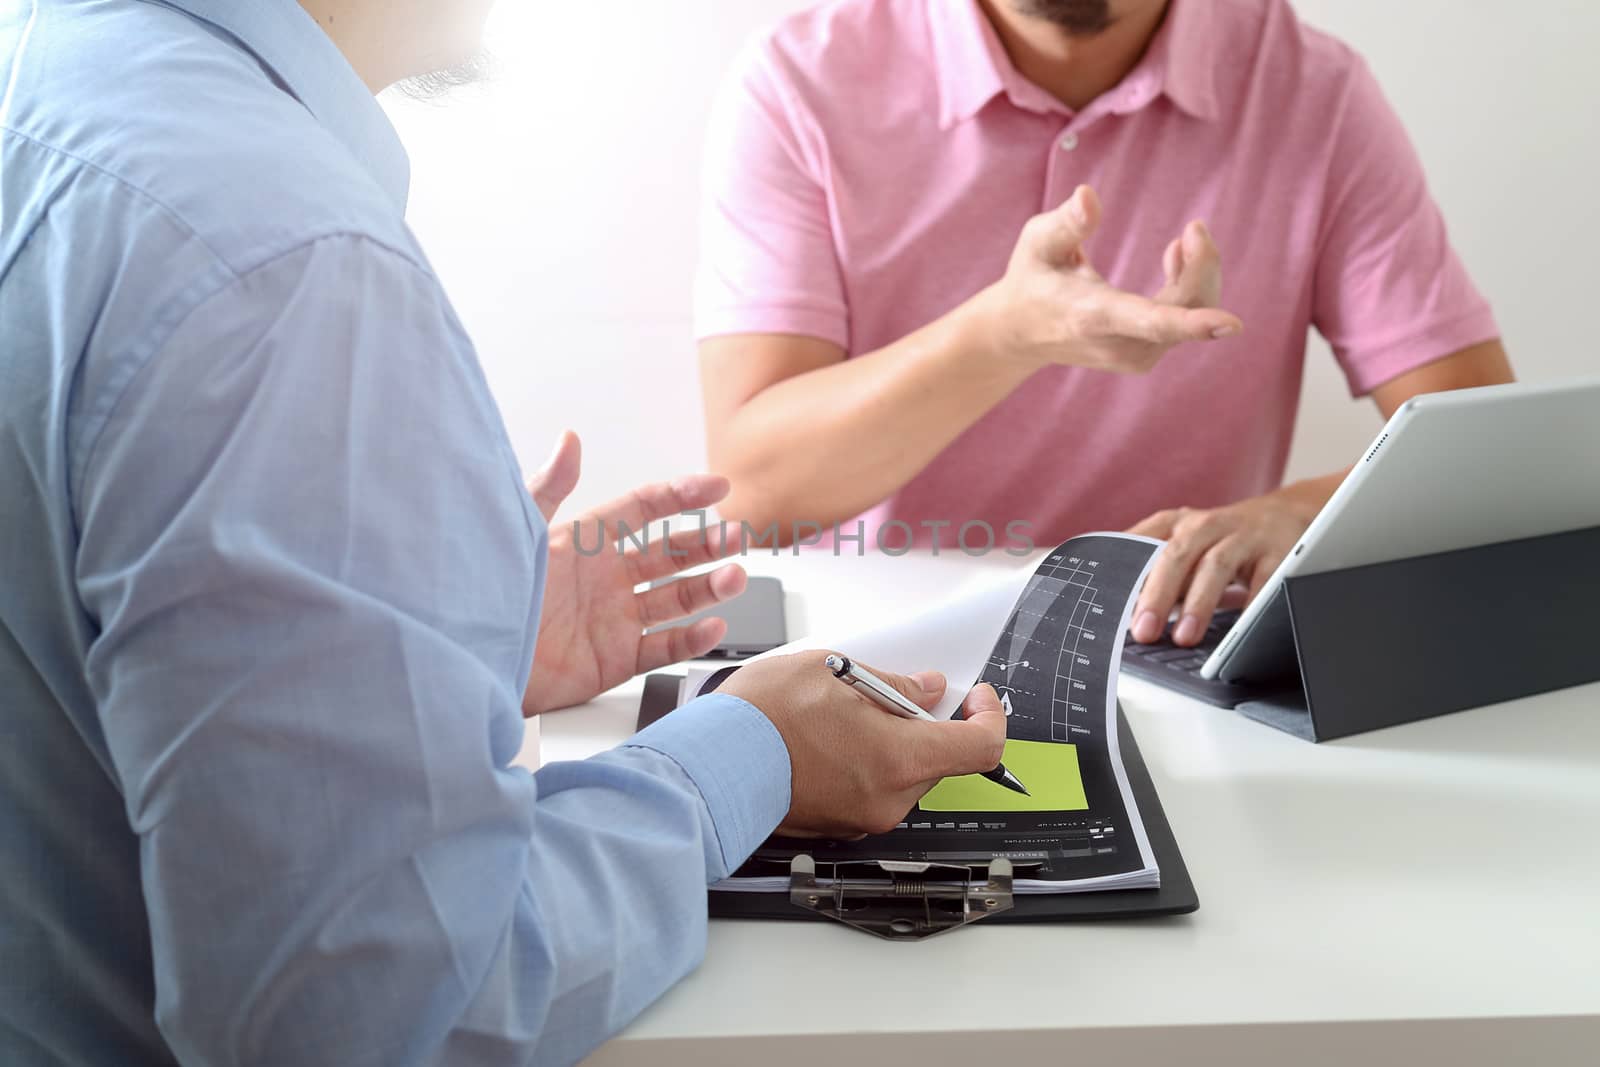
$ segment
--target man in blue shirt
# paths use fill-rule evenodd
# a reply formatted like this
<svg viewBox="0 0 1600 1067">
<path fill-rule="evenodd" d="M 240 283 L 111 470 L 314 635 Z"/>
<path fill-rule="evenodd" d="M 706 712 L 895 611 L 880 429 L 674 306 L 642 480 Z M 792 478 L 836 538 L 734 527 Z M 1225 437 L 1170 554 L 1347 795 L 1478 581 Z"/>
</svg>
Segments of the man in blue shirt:
<svg viewBox="0 0 1600 1067">
<path fill-rule="evenodd" d="M 734 869 L 773 828 L 850 835 L 891 825 L 935 779 L 996 764 L 1005 726 L 992 690 L 974 691 L 967 721 L 930 726 L 879 714 L 823 674 L 819 654 L 763 662 L 609 754 L 528 773 L 512 765 L 526 713 L 581 701 L 639 671 L 705 651 L 720 635 L 715 624 L 645 635 L 645 628 L 738 592 L 743 572 L 726 567 L 662 593 L 633 588 L 719 554 L 711 545 L 586 557 L 546 521 L 577 478 L 571 438 L 526 491 L 470 345 L 403 219 L 407 160 L 370 92 L 471 52 L 482 0 L 19 0 L 0 9 L 0 819 L 0 1063 L 272 1065 L 573 1063 L 696 964 L 705 946 L 705 887 Z M 586 518 L 613 526 L 714 504 L 727 483 L 699 476 L 645 489 Z M 927 704 L 943 691 L 936 676 L 895 682 Z"/>
</svg>

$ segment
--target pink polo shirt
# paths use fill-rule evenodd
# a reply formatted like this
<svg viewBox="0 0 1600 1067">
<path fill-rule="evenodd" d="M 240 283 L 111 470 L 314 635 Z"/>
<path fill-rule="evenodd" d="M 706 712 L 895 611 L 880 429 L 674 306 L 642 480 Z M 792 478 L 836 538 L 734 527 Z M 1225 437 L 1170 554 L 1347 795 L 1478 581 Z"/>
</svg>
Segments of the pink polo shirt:
<svg viewBox="0 0 1600 1067">
<path fill-rule="evenodd" d="M 899 492 L 867 514 L 868 529 L 895 518 L 927 535 L 923 520 L 1030 521 L 1038 543 L 1090 529 L 1122 529 L 1160 508 L 1216 506 L 1268 491 L 1281 484 L 1295 416 L 1309 326 L 1329 340 L 1355 396 L 1422 364 L 1499 335 L 1490 311 L 1453 251 L 1415 151 L 1364 62 L 1345 45 L 1300 23 L 1285 0 L 1175 0 L 1143 60 L 1119 85 L 1076 114 L 1018 74 L 976 0 L 837 0 L 789 18 L 748 48 L 721 94 L 709 134 L 696 310 L 698 336 L 756 332 L 796 333 L 837 342 L 850 357 L 873 352 L 940 316 L 1000 277 L 1024 222 L 1088 182 L 1101 195 L 1105 215 L 1088 254 L 1113 285 L 1150 295 L 1162 287 L 1162 250 L 1190 218 L 1206 219 L 1224 255 L 1224 304 L 1246 323 L 1242 337 L 1172 350 L 1152 373 L 1134 378 L 1062 366 L 1041 371 L 965 432 Z"/>
</svg>

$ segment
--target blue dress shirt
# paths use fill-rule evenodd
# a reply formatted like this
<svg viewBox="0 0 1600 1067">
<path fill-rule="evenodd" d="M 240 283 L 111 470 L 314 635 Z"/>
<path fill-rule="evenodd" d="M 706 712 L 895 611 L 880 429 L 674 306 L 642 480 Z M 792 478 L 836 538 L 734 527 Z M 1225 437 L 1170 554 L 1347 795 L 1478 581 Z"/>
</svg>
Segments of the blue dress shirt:
<svg viewBox="0 0 1600 1067">
<path fill-rule="evenodd" d="M 513 765 L 542 589 L 546 540 L 470 344 L 403 219 L 407 161 L 385 117 L 335 47 L 293 0 L 20 0 L 0 7 L 0 728 L 0 1063 L 21 1064 L 566 1064 L 581 1058 L 697 963 L 704 949 L 706 885 L 740 864 L 787 810 L 789 765 L 779 734 L 754 707 L 727 696 L 696 702 L 611 753 L 530 773 Z"/>
</svg>

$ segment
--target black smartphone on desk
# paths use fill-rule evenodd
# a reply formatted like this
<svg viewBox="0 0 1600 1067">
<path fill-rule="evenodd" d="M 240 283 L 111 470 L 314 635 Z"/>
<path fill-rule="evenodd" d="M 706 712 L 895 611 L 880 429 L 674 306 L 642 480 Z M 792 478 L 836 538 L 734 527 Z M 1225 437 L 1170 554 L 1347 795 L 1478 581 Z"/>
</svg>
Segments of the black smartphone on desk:
<svg viewBox="0 0 1600 1067">
<path fill-rule="evenodd" d="M 683 675 L 672 673 L 654 673 L 646 676 L 636 726 L 636 731 L 645 729 L 675 709 L 677 705 L 680 687 L 684 679 Z"/>
<path fill-rule="evenodd" d="M 678 706 L 681 686 L 686 679 L 684 675 L 663 672 L 646 675 L 635 731 L 642 730 L 662 718 Z M 740 667 L 736 664 L 718 669 L 702 686 L 701 695 L 713 692 Z"/>
</svg>

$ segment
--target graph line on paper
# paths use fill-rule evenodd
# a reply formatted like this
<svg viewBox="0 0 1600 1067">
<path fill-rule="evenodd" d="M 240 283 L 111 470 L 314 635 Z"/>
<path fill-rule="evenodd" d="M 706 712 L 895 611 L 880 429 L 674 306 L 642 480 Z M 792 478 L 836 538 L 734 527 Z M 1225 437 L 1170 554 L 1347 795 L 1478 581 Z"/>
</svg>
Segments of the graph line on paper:
<svg viewBox="0 0 1600 1067">
<path fill-rule="evenodd" d="M 1106 597 L 1099 583 L 1103 561 L 1063 551 L 1049 555 L 1036 569 L 998 640 L 981 680 L 994 685 L 1009 716 L 1011 736 L 1038 741 L 1067 742 L 1104 732 L 1094 694 L 1104 692 L 1114 666 L 1106 661 L 1113 644 L 1106 629 L 1116 623 L 1106 618 Z"/>
</svg>

